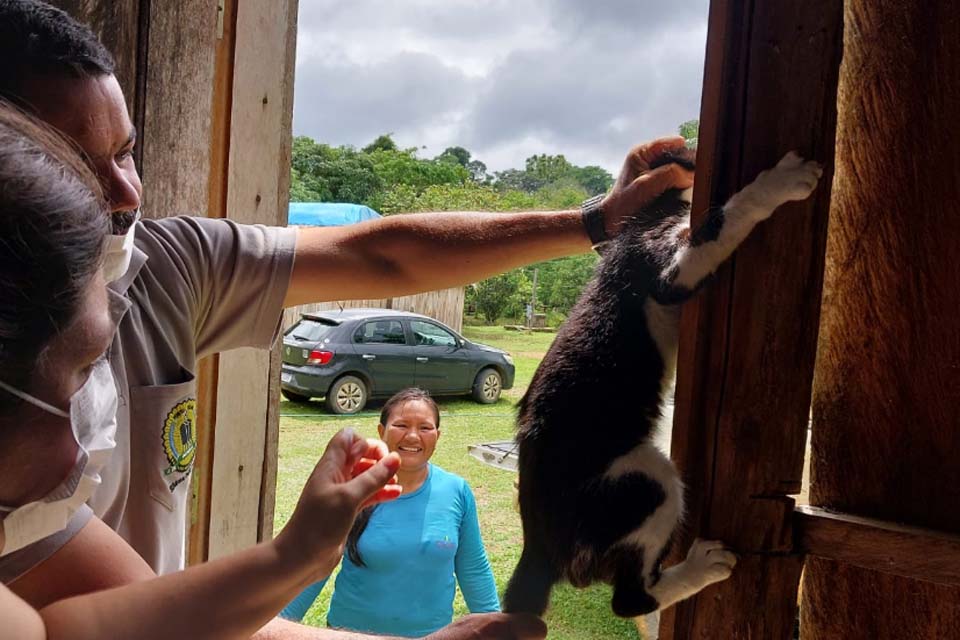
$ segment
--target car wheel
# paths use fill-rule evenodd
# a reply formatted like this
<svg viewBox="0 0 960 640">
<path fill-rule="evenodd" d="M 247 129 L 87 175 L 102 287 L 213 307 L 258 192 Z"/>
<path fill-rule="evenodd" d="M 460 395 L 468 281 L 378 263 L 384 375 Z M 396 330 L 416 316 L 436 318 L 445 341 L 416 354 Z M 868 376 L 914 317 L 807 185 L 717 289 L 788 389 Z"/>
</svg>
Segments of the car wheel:
<svg viewBox="0 0 960 640">
<path fill-rule="evenodd" d="M 483 404 L 492 404 L 498 401 L 501 395 L 502 389 L 502 380 L 501 376 L 497 370 L 492 368 L 487 368 L 480 371 L 475 379 L 473 387 L 473 399 L 477 402 Z"/>
<path fill-rule="evenodd" d="M 344 415 L 357 413 L 363 409 L 368 399 L 368 392 L 365 384 L 360 378 L 348 375 L 337 380 L 331 386 L 326 397 L 326 406 L 332 413 Z"/>
<path fill-rule="evenodd" d="M 305 403 L 310 401 L 310 397 L 293 392 L 285 390 L 281 390 L 282 395 L 290 401 L 300 403 Z"/>
</svg>

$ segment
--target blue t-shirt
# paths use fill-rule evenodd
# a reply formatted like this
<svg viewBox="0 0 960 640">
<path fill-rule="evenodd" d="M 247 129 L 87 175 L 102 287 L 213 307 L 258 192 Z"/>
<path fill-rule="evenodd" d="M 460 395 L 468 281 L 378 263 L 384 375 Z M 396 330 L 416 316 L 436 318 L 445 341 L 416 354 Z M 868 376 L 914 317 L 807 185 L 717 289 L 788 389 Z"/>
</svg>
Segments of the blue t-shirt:
<svg viewBox="0 0 960 640">
<path fill-rule="evenodd" d="M 414 492 L 377 507 L 358 542 L 358 549 L 367 567 L 359 567 L 344 555 L 327 616 L 328 624 L 332 627 L 366 632 L 414 637 L 427 635 L 452 622 L 456 581 L 460 584 L 467 606 L 472 613 L 500 611 L 495 582 L 481 539 L 474 495 L 465 480 L 431 464 L 424 484 Z M 326 584 L 325 580 L 307 588 L 280 613 L 283 618 L 300 621 Z"/>
</svg>

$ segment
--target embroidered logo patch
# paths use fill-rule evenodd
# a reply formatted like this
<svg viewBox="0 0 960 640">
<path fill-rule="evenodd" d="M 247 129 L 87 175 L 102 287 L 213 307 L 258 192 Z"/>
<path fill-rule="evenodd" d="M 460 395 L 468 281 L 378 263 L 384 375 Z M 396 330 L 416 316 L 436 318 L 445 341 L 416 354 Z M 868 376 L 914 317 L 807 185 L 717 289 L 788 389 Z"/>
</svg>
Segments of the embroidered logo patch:
<svg viewBox="0 0 960 640">
<path fill-rule="evenodd" d="M 167 415 L 162 433 L 164 449 L 169 466 L 163 473 L 168 476 L 175 472 L 185 473 L 191 470 L 196 451 L 196 400 L 191 398 L 177 404 Z M 173 489 L 178 484 L 174 482 Z"/>
</svg>

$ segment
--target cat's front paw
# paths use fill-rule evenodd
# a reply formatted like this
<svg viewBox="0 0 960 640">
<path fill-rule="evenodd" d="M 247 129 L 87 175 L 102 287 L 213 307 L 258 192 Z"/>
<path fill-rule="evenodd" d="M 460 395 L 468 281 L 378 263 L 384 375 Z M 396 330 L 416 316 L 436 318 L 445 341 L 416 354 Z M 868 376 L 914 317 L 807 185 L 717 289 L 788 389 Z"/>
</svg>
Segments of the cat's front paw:
<svg viewBox="0 0 960 640">
<path fill-rule="evenodd" d="M 737 556 L 727 549 L 722 542 L 696 539 L 688 552 L 685 563 L 687 571 L 700 583 L 701 588 L 706 586 L 729 578 L 737 562 Z"/>
<path fill-rule="evenodd" d="M 794 151 L 789 151 L 775 167 L 760 174 L 753 184 L 758 191 L 757 195 L 764 200 L 770 211 L 787 202 L 804 200 L 811 195 L 823 173 L 822 166 L 816 161 L 806 161 Z"/>
</svg>

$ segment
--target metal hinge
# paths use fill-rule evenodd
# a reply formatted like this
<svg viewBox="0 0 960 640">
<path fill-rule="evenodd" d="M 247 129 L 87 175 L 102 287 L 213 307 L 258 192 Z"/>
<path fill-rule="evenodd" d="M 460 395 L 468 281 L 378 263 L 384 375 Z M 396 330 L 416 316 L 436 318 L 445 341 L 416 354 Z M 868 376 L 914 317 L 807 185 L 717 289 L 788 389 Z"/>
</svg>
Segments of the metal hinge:
<svg viewBox="0 0 960 640">
<path fill-rule="evenodd" d="M 218 0 L 217 5 L 217 39 L 222 39 L 224 34 L 225 0 Z"/>
</svg>

